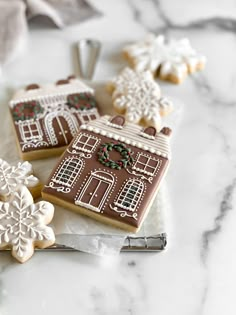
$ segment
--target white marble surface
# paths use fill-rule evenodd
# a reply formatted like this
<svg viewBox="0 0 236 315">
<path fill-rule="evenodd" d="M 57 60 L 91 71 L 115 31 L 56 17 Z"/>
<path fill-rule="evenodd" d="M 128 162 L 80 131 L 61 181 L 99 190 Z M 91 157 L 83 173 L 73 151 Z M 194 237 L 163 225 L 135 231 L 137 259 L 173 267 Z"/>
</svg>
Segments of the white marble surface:
<svg viewBox="0 0 236 315">
<path fill-rule="evenodd" d="M 180 98 L 185 104 L 184 117 L 175 137 L 173 145 L 173 162 L 168 178 L 173 208 L 173 227 L 168 251 L 160 254 L 122 254 L 117 258 L 105 259 L 94 257 L 81 253 L 37 253 L 28 263 L 21 265 L 15 263 L 8 253 L 0 254 L 0 315 L 37 314 L 94 314 L 177 315 L 236 315 L 235 293 L 236 289 L 236 252 L 235 248 L 236 230 L 236 145 L 235 136 L 236 98 L 234 85 L 236 81 L 235 58 L 236 9 L 234 0 L 218 2 L 212 0 L 190 1 L 185 0 L 177 1 L 166 0 L 158 1 L 125 1 L 93 0 L 99 10 L 104 11 L 104 17 L 62 30 L 32 27 L 29 34 L 27 49 L 12 63 L 4 67 L 1 82 L 0 95 L 1 107 L 8 99 L 11 88 L 16 85 L 34 82 L 47 82 L 62 78 L 75 71 L 72 59 L 72 43 L 83 37 L 92 37 L 100 39 L 103 44 L 102 55 L 94 80 L 106 80 L 115 74 L 124 64 L 118 53 L 120 49 L 126 42 L 141 38 L 148 30 L 165 32 L 169 35 L 177 37 L 188 36 L 196 48 L 207 55 L 208 63 L 205 71 L 189 78 L 180 86 L 161 83 L 164 93 Z"/>
</svg>

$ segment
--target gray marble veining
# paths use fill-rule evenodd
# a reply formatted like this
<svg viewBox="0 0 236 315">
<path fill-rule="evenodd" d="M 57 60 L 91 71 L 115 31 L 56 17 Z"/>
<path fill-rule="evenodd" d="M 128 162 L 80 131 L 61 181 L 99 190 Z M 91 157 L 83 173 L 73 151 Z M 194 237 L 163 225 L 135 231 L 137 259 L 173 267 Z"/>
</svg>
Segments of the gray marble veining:
<svg viewBox="0 0 236 315">
<path fill-rule="evenodd" d="M 192 315 L 236 315 L 235 299 L 236 255 L 234 240 L 236 236 L 236 145 L 235 136 L 236 98 L 235 89 L 236 75 L 235 42 L 236 28 L 236 9 L 233 2 L 226 1 L 215 3 L 209 0 L 189 1 L 122 0 L 112 3 L 108 0 L 92 1 L 104 14 L 102 18 L 60 31 L 53 29 L 42 30 L 36 28 L 30 32 L 27 50 L 15 61 L 5 66 L 1 80 L 0 98 L 2 107 L 7 100 L 7 88 L 12 88 L 16 85 L 34 82 L 50 82 L 73 73 L 70 46 L 80 38 L 91 37 L 101 40 L 103 44 L 100 61 L 95 74 L 95 81 L 103 82 L 115 75 L 126 64 L 120 57 L 120 49 L 129 42 L 141 39 L 148 31 L 163 32 L 172 37 L 188 37 L 196 48 L 207 56 L 208 61 L 205 71 L 190 76 L 181 86 L 160 82 L 164 94 L 178 98 L 185 104 L 182 121 L 174 137 L 172 167 L 168 175 L 168 182 L 173 206 L 172 221 L 169 249 L 164 254 L 123 254 L 115 258 L 96 259 L 84 254 L 74 253 L 36 253 L 35 257 L 23 266 L 15 264 L 6 254 L 0 256 L 0 314 L 58 314 L 105 314 Z"/>
</svg>

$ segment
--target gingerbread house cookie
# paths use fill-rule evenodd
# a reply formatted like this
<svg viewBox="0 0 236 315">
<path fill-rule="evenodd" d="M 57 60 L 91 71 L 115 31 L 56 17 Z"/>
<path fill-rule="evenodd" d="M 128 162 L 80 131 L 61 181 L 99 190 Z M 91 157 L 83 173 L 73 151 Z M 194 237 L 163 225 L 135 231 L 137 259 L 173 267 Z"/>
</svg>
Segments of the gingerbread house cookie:
<svg viewBox="0 0 236 315">
<path fill-rule="evenodd" d="M 167 80 L 176 83 L 181 83 L 187 75 L 196 71 L 201 70 L 205 67 L 206 57 L 195 51 L 186 37 L 179 40 L 171 39 L 167 39 L 165 36 L 161 35 L 148 34 L 144 40 L 135 43 L 124 47 L 123 52 L 124 56 L 129 62 L 133 68 L 139 71 L 150 70 L 154 76 L 159 76 L 163 80 Z"/>
<path fill-rule="evenodd" d="M 52 84 L 41 86 L 34 84 L 29 85 L 23 90 L 18 91 L 13 97 L 10 103 L 10 110 L 17 138 L 17 141 L 21 158 L 25 160 L 30 160 L 42 158 L 62 153 L 76 134 L 80 125 L 84 124 L 91 120 L 95 119 L 99 116 L 93 90 L 77 79 L 72 76 L 65 80 L 59 80 L 56 84 Z"/>
<path fill-rule="evenodd" d="M 80 131 L 65 152 L 59 163 L 53 171 L 42 193 L 44 199 L 63 206 L 76 212 L 87 215 L 102 222 L 133 232 L 138 231 L 157 193 L 161 182 L 168 168 L 170 157 L 169 141 L 171 130 L 164 127 L 158 134 L 154 127 L 143 128 L 137 125 L 126 122 L 124 116 L 116 116 L 112 118 L 108 116 L 104 116 L 98 119 L 80 127 Z"/>
</svg>

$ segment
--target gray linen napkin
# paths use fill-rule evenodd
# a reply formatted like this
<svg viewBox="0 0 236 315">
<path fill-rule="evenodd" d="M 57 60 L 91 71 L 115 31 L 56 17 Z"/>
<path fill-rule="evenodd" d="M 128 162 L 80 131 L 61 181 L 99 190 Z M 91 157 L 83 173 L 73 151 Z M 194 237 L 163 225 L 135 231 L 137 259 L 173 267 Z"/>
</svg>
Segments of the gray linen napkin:
<svg viewBox="0 0 236 315">
<path fill-rule="evenodd" d="M 17 54 L 25 40 L 28 26 L 27 25 L 27 20 L 34 19 L 41 19 L 46 18 L 52 22 L 56 27 L 61 28 L 72 24 L 79 23 L 88 19 L 101 15 L 102 14 L 93 7 L 85 0 L 9 0 L 0 0 L 0 71 L 2 65 L 9 61 Z"/>
</svg>

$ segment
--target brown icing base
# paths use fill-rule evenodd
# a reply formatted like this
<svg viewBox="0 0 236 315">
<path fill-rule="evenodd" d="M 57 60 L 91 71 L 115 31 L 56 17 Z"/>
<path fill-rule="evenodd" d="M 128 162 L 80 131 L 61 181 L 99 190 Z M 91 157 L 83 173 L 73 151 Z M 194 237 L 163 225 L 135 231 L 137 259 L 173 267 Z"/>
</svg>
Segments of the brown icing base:
<svg viewBox="0 0 236 315">
<path fill-rule="evenodd" d="M 40 98 L 36 100 L 25 100 L 14 103 L 10 108 L 14 128 L 20 155 L 23 160 L 33 160 L 61 154 L 71 141 L 76 134 L 80 125 L 87 123 L 90 120 L 96 119 L 99 115 L 96 101 L 93 94 L 87 92 L 68 94 L 65 101 L 63 98 L 61 101 L 57 100 L 57 96 L 48 96 L 48 99 Z"/>
<path fill-rule="evenodd" d="M 161 181 L 169 163 L 168 159 L 161 157 L 157 158 L 162 162 L 158 172 L 158 175 L 154 177 L 152 183 L 150 183 L 146 180 L 142 180 L 145 184 L 146 189 L 145 192 L 145 196 L 140 202 L 139 208 L 137 211 L 138 216 L 136 221 L 134 218 L 126 216 L 124 217 L 120 216 L 120 213 L 116 212 L 110 208 L 111 203 L 114 207 L 114 201 L 118 195 L 124 183 L 127 179 L 135 179 L 140 178 L 135 175 L 129 174 L 125 168 L 118 170 L 109 168 L 102 165 L 98 160 L 97 156 L 98 150 L 101 144 L 110 141 L 105 137 L 100 135 L 99 137 L 101 141 L 94 153 L 95 158 L 89 159 L 85 159 L 85 165 L 83 171 L 78 177 L 74 185 L 69 193 L 64 193 L 50 187 L 49 184 L 51 180 L 62 160 L 72 156 L 77 156 L 70 153 L 66 150 L 60 161 L 51 174 L 47 184 L 48 185 L 44 187 L 42 195 L 52 202 L 56 200 L 59 205 L 62 201 L 66 203 L 66 207 L 72 210 L 89 216 L 94 218 L 98 218 L 99 221 L 108 222 L 117 222 L 117 224 L 113 223 L 113 225 L 121 227 L 123 229 L 134 232 L 138 230 L 142 223 L 144 217 L 156 195 Z M 82 190 L 85 184 L 89 179 L 91 171 L 95 171 L 97 170 L 105 171 L 109 174 L 113 174 L 116 178 L 116 185 L 106 199 L 101 213 L 97 213 L 89 209 L 86 209 L 80 205 L 76 205 L 75 202 L 76 197 Z M 134 158 L 141 150 L 130 145 L 126 147 L 132 148 Z M 86 130 L 86 134 L 95 136 L 92 132 Z M 57 187 L 61 186 L 59 183 Z M 71 149 L 70 145 L 69 149 Z"/>
</svg>

